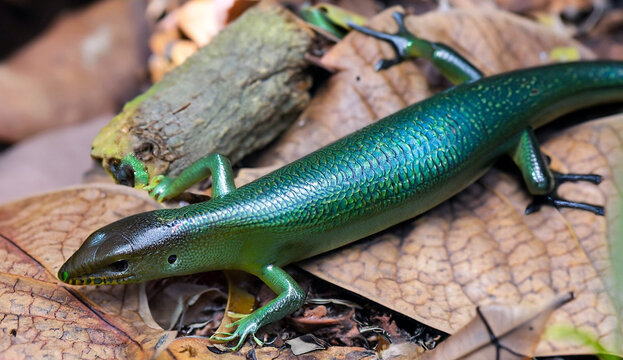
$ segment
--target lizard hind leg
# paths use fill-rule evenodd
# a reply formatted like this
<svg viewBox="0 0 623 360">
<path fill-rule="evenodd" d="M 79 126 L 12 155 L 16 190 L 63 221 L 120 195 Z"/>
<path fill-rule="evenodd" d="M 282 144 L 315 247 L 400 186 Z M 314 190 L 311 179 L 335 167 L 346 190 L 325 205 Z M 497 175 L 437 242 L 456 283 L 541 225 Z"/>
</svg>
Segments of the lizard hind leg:
<svg viewBox="0 0 623 360">
<path fill-rule="evenodd" d="M 557 193 L 558 186 L 565 182 L 587 181 L 598 185 L 602 180 L 601 176 L 593 174 L 564 174 L 557 172 L 551 170 L 545 157 L 540 150 L 535 136 L 533 131 L 530 127 L 522 132 L 517 143 L 511 150 L 510 154 L 514 161 L 521 171 L 528 190 L 535 197 L 525 210 L 526 214 L 530 214 L 540 210 L 543 205 L 549 205 L 558 208 L 564 207 L 578 209 L 591 212 L 597 215 L 604 215 L 605 213 L 603 206 L 571 201 L 559 197 Z"/>
</svg>

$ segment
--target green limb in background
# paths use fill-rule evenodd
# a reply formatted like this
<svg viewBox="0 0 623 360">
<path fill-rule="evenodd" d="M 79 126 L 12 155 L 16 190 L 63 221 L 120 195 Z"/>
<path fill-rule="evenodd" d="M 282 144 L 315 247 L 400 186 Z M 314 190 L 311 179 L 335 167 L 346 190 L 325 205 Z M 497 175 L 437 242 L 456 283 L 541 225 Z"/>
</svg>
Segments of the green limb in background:
<svg viewBox="0 0 623 360">
<path fill-rule="evenodd" d="M 337 6 L 326 3 L 320 3 L 313 6 L 304 5 L 300 12 L 301 17 L 307 22 L 329 33 L 339 39 L 343 38 L 350 29 L 348 23 L 354 23 L 360 25 L 364 25 L 367 19 L 355 13 L 346 10 Z"/>
<path fill-rule="evenodd" d="M 241 347 L 245 339 L 250 335 L 258 344 L 262 343 L 255 336 L 256 331 L 263 326 L 276 321 L 291 313 L 303 305 L 306 295 L 292 277 L 279 267 L 272 265 L 267 265 L 255 270 L 249 270 L 249 272 L 257 276 L 277 294 L 277 297 L 267 304 L 252 313 L 233 323 L 227 326 L 236 326 L 236 330 L 232 333 L 215 333 L 211 338 L 212 340 L 225 341 L 230 341 L 238 339 L 237 343 L 231 350 L 236 351 Z"/>
<path fill-rule="evenodd" d="M 440 70 L 442 74 L 454 84 L 459 84 L 479 79 L 483 77 L 483 73 L 461 55 L 446 45 L 439 43 L 427 41 L 416 37 L 405 28 L 404 21 L 404 14 L 395 11 L 393 16 L 399 28 L 398 32 L 394 34 L 388 34 L 357 25 L 353 23 L 347 24 L 352 28 L 363 33 L 385 41 L 391 44 L 398 56 L 393 59 L 383 59 L 378 62 L 375 67 L 376 71 L 386 69 L 405 60 L 420 57 L 427 59 Z"/>
<path fill-rule="evenodd" d="M 522 132 L 517 143 L 512 149 L 510 154 L 514 161 L 521 171 L 529 192 L 535 196 L 534 200 L 526 209 L 526 215 L 538 211 L 544 205 L 550 205 L 557 208 L 564 207 L 578 209 L 588 211 L 598 215 L 604 215 L 604 209 L 602 206 L 570 201 L 560 198 L 557 194 L 557 189 L 560 184 L 570 181 L 587 181 L 598 185 L 602 180 L 601 176 L 594 174 L 564 174 L 555 172 L 550 170 L 544 156 L 540 150 L 536 138 L 532 129 L 528 128 Z"/>
<path fill-rule="evenodd" d="M 161 175 L 154 177 L 149 185 L 143 188 L 149 192 L 151 197 L 155 198 L 159 202 L 176 197 L 195 184 L 211 175 L 213 180 L 212 183 L 212 193 L 213 197 L 220 197 L 235 189 L 233 170 L 230 162 L 225 156 L 216 153 L 212 153 L 196 161 L 187 168 L 176 178 Z"/>
<path fill-rule="evenodd" d="M 307 22 L 313 25 L 318 27 L 334 36 L 338 39 L 342 39 L 346 35 L 347 31 L 337 26 L 327 17 L 326 12 L 321 9 L 315 7 L 307 6 L 302 9 L 300 13 L 301 17 Z"/>
</svg>

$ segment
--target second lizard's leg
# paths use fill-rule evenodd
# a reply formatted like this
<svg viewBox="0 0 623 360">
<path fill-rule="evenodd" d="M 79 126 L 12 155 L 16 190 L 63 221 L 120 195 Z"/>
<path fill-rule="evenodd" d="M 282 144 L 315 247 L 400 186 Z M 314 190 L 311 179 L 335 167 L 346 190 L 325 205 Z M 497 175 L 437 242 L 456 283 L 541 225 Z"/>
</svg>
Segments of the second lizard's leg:
<svg viewBox="0 0 623 360">
<path fill-rule="evenodd" d="M 375 67 L 376 70 L 386 69 L 407 59 L 413 58 L 422 57 L 428 60 L 440 70 L 443 75 L 456 85 L 466 82 L 477 80 L 483 77 L 483 73 L 461 55 L 445 44 L 433 42 L 418 38 L 407 30 L 404 24 L 404 14 L 396 12 L 392 15 L 400 28 L 396 34 L 388 34 L 350 23 L 349 26 L 358 31 L 390 43 L 396 52 L 398 57 L 391 59 L 383 59 L 378 62 Z"/>
<path fill-rule="evenodd" d="M 563 174 L 550 170 L 546 160 L 539 148 L 538 143 L 532 129 L 530 128 L 522 132 L 517 143 L 511 150 L 510 155 L 521 171 L 529 192 L 535 196 L 534 200 L 526 209 L 526 215 L 538 211 L 542 205 L 550 205 L 558 208 L 565 207 L 579 209 L 591 212 L 600 215 L 604 215 L 604 208 L 600 206 L 578 202 L 569 201 L 561 198 L 557 195 L 557 188 L 561 183 L 569 181 L 588 181 L 597 184 L 601 183 L 601 176 L 593 174 Z"/>
</svg>

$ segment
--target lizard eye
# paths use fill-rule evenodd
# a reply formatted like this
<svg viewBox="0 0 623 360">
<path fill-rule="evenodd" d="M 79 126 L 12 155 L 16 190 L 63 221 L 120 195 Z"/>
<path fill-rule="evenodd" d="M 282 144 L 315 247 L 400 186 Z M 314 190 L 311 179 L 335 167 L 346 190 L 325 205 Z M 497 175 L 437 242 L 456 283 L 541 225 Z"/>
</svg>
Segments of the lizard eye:
<svg viewBox="0 0 623 360">
<path fill-rule="evenodd" d="M 170 255 L 168 258 L 168 263 L 171 264 L 175 263 L 177 259 L 177 256 L 175 255 Z"/>
<path fill-rule="evenodd" d="M 123 272 L 127 270 L 129 266 L 128 261 L 126 260 L 120 260 L 116 262 L 115 262 L 110 265 L 110 268 L 115 272 Z"/>
</svg>

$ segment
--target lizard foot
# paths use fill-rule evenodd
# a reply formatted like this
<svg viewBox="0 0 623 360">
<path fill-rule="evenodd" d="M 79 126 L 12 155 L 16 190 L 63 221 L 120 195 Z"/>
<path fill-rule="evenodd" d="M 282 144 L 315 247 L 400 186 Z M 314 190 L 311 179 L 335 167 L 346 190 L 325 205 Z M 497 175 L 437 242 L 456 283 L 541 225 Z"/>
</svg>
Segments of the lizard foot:
<svg viewBox="0 0 623 360">
<path fill-rule="evenodd" d="M 255 336 L 255 333 L 259 327 L 260 319 L 256 319 L 253 313 L 237 321 L 227 325 L 226 326 L 227 328 L 237 326 L 236 330 L 232 333 L 222 332 L 218 332 L 212 335 L 209 339 L 214 341 L 225 342 L 234 341 L 232 340 L 239 339 L 235 346 L 227 348 L 232 351 L 238 351 L 242 346 L 245 340 L 250 335 L 254 342 L 260 346 L 265 344 Z"/>
<path fill-rule="evenodd" d="M 548 194 L 535 196 L 532 203 L 528 205 L 525 211 L 526 214 L 530 214 L 540 210 L 543 205 L 549 205 L 558 208 L 564 207 L 578 209 L 587 211 L 603 216 L 605 213 L 604 207 L 580 202 L 569 201 L 561 198 L 557 195 L 557 190 L 560 184 L 571 181 L 572 182 L 585 181 L 597 184 L 601 183 L 602 179 L 601 175 L 591 174 L 564 174 L 556 172 L 553 172 L 555 180 L 555 186 L 553 191 Z"/>
<path fill-rule="evenodd" d="M 397 55 L 394 59 L 380 59 L 375 66 L 375 70 L 377 71 L 386 69 L 399 63 L 408 58 L 409 49 L 413 46 L 414 35 L 407 30 L 404 24 L 404 14 L 399 12 L 394 12 L 393 16 L 399 28 L 398 32 L 394 34 L 385 33 L 378 31 L 349 22 L 348 26 L 355 30 L 365 34 L 387 42 L 393 47 Z"/>
<path fill-rule="evenodd" d="M 144 190 L 148 191 L 150 197 L 160 202 L 166 200 L 169 196 L 169 191 L 174 179 L 163 175 L 158 175 L 153 178 L 149 185 L 145 186 Z"/>
</svg>

